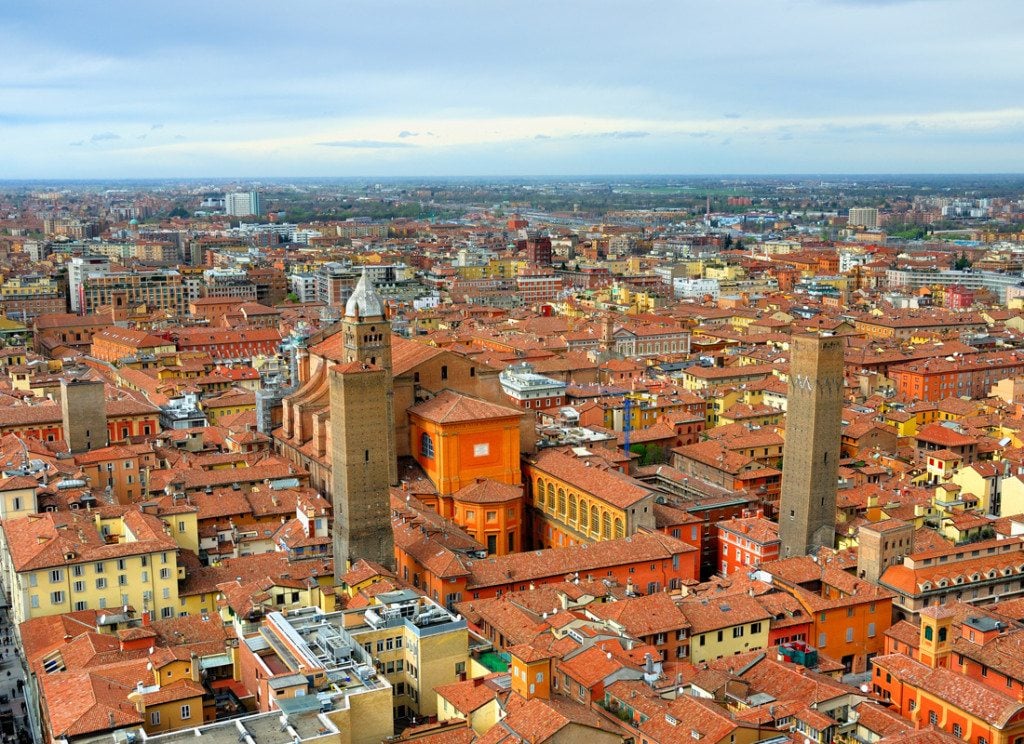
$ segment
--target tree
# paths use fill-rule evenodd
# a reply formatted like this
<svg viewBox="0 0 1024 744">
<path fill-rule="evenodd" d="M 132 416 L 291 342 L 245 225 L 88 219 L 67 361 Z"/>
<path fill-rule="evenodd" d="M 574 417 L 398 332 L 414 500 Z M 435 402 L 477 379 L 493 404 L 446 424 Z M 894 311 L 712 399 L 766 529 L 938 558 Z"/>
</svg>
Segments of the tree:
<svg viewBox="0 0 1024 744">
<path fill-rule="evenodd" d="M 293 292 L 289 292 L 286 296 L 285 301 L 291 303 L 298 303 L 299 299 L 298 295 Z"/>
<path fill-rule="evenodd" d="M 728 250 L 732 246 L 733 242 L 732 236 L 730 234 L 726 234 L 723 244 L 723 249 Z"/>
<path fill-rule="evenodd" d="M 169 217 L 174 218 L 186 218 L 189 216 L 189 212 L 180 206 L 177 206 L 169 212 Z"/>
</svg>

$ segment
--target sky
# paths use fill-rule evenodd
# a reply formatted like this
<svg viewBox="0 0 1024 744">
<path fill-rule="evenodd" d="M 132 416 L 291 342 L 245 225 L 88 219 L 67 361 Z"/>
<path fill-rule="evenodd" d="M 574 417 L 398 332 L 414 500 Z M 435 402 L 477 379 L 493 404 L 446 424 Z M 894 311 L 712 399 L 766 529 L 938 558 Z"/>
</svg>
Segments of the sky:
<svg viewBox="0 0 1024 744">
<path fill-rule="evenodd" d="M 1024 172 L 1024 3 L 1020 0 L 573 0 L 346 0 L 277 2 L 105 0 L 5 2 L 0 29 L 0 179 L 421 176 L 512 176 L 582 174 L 959 173 Z"/>
</svg>

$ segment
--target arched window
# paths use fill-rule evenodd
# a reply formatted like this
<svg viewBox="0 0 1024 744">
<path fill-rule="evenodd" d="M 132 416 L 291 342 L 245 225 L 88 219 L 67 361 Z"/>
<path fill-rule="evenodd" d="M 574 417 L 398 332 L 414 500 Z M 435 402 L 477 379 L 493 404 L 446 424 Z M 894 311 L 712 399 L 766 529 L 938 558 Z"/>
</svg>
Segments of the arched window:
<svg viewBox="0 0 1024 744">
<path fill-rule="evenodd" d="M 614 538 L 620 538 L 624 537 L 624 524 L 622 519 L 617 517 L 614 523 Z"/>
<path fill-rule="evenodd" d="M 431 438 L 429 434 L 424 431 L 421 435 L 420 446 L 421 444 L 421 455 L 428 458 L 434 458 L 434 446 Z"/>
<path fill-rule="evenodd" d="M 600 520 L 598 508 L 592 505 L 590 513 L 590 525 L 591 533 L 595 535 L 598 534 L 600 524 Z"/>
<path fill-rule="evenodd" d="M 924 629 L 924 636 L 926 641 L 932 641 L 934 637 L 934 633 L 932 625 L 926 625 Z"/>
<path fill-rule="evenodd" d="M 570 522 L 575 522 L 577 518 L 577 501 L 575 493 L 569 493 L 569 503 L 568 518 Z"/>
<path fill-rule="evenodd" d="M 555 508 L 555 488 L 550 482 L 547 486 L 547 508 L 553 512 Z"/>
<path fill-rule="evenodd" d="M 558 488 L 558 514 L 563 517 L 566 515 L 566 495 L 564 489 Z"/>
<path fill-rule="evenodd" d="M 586 499 L 581 499 L 579 504 L 580 514 L 579 526 L 581 530 L 586 531 L 588 524 L 588 505 Z"/>
<path fill-rule="evenodd" d="M 545 485 L 542 478 L 538 478 L 536 484 L 534 496 L 536 505 L 541 506 L 543 505 L 545 490 Z"/>
<path fill-rule="evenodd" d="M 939 642 L 942 643 L 947 640 L 947 627 L 939 628 L 938 637 Z"/>
<path fill-rule="evenodd" d="M 604 538 L 610 538 L 612 533 L 611 520 L 611 516 L 609 512 L 605 511 L 602 514 L 602 528 L 601 533 Z"/>
</svg>

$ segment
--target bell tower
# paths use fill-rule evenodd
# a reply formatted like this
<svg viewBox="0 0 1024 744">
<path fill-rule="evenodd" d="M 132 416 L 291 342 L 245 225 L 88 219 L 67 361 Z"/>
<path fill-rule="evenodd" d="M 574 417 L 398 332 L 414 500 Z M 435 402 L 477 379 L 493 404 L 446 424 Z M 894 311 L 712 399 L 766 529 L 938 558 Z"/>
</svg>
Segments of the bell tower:
<svg viewBox="0 0 1024 744">
<path fill-rule="evenodd" d="M 335 576 L 338 581 L 357 558 L 364 558 L 390 567 L 394 565 L 393 536 L 390 517 L 390 488 L 398 483 L 394 428 L 390 325 L 385 317 L 383 301 L 365 271 L 347 303 L 342 324 L 344 361 L 330 369 L 331 482 L 334 514 L 333 537 Z"/>
<path fill-rule="evenodd" d="M 365 268 L 346 305 L 342 325 L 345 362 L 364 362 L 385 369 L 390 376 L 392 370 L 390 322 L 386 319 L 383 300 L 377 292 Z"/>
<path fill-rule="evenodd" d="M 919 614 L 921 621 L 919 644 L 919 660 L 924 664 L 933 668 L 946 666 L 953 645 L 952 626 L 955 615 L 953 610 L 940 606 L 922 608 Z"/>
</svg>

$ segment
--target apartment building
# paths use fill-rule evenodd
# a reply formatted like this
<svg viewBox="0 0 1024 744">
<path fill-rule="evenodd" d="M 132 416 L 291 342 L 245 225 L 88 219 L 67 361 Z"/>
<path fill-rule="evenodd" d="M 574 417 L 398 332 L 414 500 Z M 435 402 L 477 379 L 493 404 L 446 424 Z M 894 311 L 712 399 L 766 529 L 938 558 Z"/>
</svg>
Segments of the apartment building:
<svg viewBox="0 0 1024 744">
<path fill-rule="evenodd" d="M 12 609 L 12 619 L 16 624 L 32 618 L 90 609 L 118 608 L 127 605 L 162 618 L 174 617 L 178 603 L 178 546 L 161 519 L 129 508 L 109 507 L 89 512 L 50 512 L 4 521 L 0 526 L 0 562 Z"/>
</svg>

